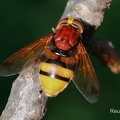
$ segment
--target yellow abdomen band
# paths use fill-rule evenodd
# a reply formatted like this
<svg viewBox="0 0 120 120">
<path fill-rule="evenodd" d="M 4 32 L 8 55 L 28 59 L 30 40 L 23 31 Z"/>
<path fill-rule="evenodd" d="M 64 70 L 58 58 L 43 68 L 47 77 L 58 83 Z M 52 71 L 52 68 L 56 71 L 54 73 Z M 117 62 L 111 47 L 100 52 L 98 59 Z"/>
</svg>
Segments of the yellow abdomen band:
<svg viewBox="0 0 120 120">
<path fill-rule="evenodd" d="M 40 82 L 44 92 L 45 92 L 46 95 L 50 97 L 55 96 L 60 92 L 63 91 L 68 84 L 69 82 L 72 78 L 74 74 L 75 73 L 71 70 L 60 66 L 55 64 L 45 63 L 46 62 L 41 62 L 40 65 Z"/>
</svg>

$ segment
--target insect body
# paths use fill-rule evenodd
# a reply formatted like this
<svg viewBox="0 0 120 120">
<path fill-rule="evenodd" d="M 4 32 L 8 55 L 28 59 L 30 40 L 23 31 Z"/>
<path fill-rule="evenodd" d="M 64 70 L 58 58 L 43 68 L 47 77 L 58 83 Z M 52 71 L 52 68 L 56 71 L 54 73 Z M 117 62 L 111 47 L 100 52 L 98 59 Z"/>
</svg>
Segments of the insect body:
<svg viewBox="0 0 120 120">
<path fill-rule="evenodd" d="M 40 39 L 29 45 L 23 48 L 8 58 L 1 64 L 0 69 L 0 74 L 4 76 L 11 75 L 18 73 L 23 69 L 23 66 L 27 67 L 25 63 L 30 62 L 36 60 L 41 64 L 39 65 L 40 71 L 40 83 L 42 87 L 45 94 L 50 97 L 56 96 L 59 93 L 63 91 L 71 80 L 73 81 L 78 89 L 88 101 L 92 103 L 97 101 L 99 96 L 99 84 L 93 67 L 89 59 L 89 57 L 82 43 L 83 39 L 82 38 L 82 33 L 84 32 L 84 28 L 83 24 L 79 20 L 75 19 L 72 17 L 68 18 L 65 18 L 59 21 L 54 33 L 51 34 L 45 37 Z"/>
</svg>

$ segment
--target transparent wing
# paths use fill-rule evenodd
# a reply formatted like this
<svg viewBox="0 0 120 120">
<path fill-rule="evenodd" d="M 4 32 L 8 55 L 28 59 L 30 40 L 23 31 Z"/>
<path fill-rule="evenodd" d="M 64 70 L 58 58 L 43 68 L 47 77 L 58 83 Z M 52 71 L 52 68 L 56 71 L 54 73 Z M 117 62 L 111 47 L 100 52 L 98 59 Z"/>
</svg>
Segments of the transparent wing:
<svg viewBox="0 0 120 120">
<path fill-rule="evenodd" d="M 83 95 L 88 101 L 92 103 L 97 102 L 97 101 L 99 97 L 99 91 L 100 93 L 99 83 L 95 72 L 90 60 L 88 55 L 82 43 L 80 43 L 77 50 L 76 57 L 78 59 L 78 63 L 77 67 L 75 71 L 75 75 L 73 79 L 73 81 L 76 86 Z"/>
<path fill-rule="evenodd" d="M 2 62 L 4 63 L 0 64 L 0 76 L 8 76 L 13 75 L 19 73 L 22 69 L 24 65 L 24 64 L 28 63 L 27 64 L 34 60 L 38 60 L 40 56 L 40 55 L 44 49 L 45 45 L 46 45 L 47 41 L 51 40 L 51 39 L 53 35 L 54 34 L 49 34 L 51 35 L 45 36 L 45 37 L 38 40 L 23 48 L 18 51 L 9 57 L 4 61 Z"/>
</svg>

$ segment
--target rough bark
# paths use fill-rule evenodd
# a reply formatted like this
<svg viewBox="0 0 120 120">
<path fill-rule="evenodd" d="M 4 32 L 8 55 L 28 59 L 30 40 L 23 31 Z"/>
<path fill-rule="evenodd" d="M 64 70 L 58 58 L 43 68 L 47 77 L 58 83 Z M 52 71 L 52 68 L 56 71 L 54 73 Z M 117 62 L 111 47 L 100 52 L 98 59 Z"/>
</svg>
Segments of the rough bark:
<svg viewBox="0 0 120 120">
<path fill-rule="evenodd" d="M 97 57 L 100 62 L 101 64 L 102 62 L 102 65 L 109 67 L 112 72 L 117 74 L 120 73 L 120 52 L 119 52 L 116 50 L 115 49 L 113 45 L 110 41 L 107 41 L 96 38 L 93 37 L 91 40 L 91 48 L 90 53 L 96 57 Z"/>
<path fill-rule="evenodd" d="M 29 67 L 24 69 L 20 74 L 16 80 L 14 82 L 12 86 L 11 92 L 6 106 L 1 116 L 0 120 L 39 120 L 44 116 L 46 108 L 47 99 L 48 99 L 44 94 L 44 93 L 38 91 L 41 91 L 41 87 L 39 83 L 39 63 L 37 63 L 33 62 Z"/>
</svg>

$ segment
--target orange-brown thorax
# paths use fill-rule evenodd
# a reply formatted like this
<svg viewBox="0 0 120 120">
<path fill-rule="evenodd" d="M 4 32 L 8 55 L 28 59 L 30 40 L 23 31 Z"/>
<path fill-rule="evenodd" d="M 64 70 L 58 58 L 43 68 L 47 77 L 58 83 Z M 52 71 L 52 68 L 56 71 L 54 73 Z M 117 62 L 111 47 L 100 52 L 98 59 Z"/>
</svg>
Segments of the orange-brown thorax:
<svg viewBox="0 0 120 120">
<path fill-rule="evenodd" d="M 74 26 L 69 25 L 65 25 L 57 29 L 54 37 L 56 47 L 61 50 L 69 50 L 77 44 L 79 39 L 80 39 L 81 34 L 79 30 L 78 29 L 73 27 Z"/>
</svg>

